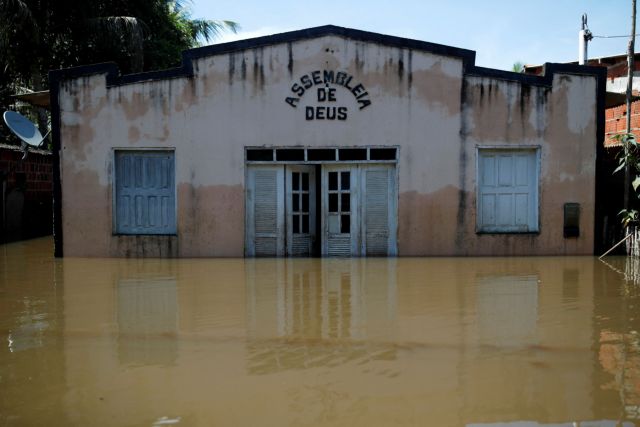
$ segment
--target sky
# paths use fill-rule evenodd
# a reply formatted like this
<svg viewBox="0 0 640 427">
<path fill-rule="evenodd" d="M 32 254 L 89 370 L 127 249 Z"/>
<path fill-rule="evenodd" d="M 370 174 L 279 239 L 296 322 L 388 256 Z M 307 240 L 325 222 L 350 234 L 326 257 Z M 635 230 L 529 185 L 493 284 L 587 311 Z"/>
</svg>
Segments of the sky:
<svg viewBox="0 0 640 427">
<path fill-rule="evenodd" d="M 612 36 L 629 35 L 631 31 L 631 0 L 510 0 L 441 0 L 437 1 L 393 0 L 380 1 L 330 0 L 314 1 L 266 0 L 191 0 L 192 18 L 199 18 L 236 21 L 242 28 L 237 34 L 226 34 L 215 42 L 224 42 L 273 34 L 328 24 L 459 47 L 476 51 L 476 65 L 508 70 L 518 61 L 530 65 L 536 65 L 548 62 L 563 62 L 576 61 L 578 56 L 578 32 L 581 27 L 581 15 L 587 13 L 588 26 L 594 36 Z M 607 39 L 596 37 L 590 42 L 588 56 L 592 58 L 626 53 L 628 37 Z M 640 51 L 640 37 L 636 45 L 636 51 Z"/>
</svg>

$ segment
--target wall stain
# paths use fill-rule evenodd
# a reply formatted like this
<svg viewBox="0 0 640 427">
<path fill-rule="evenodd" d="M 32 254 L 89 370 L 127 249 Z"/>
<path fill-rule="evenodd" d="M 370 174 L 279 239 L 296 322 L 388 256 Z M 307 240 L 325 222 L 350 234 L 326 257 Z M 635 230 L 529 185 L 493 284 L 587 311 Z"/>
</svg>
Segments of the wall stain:
<svg viewBox="0 0 640 427">
<path fill-rule="evenodd" d="M 187 77 L 182 91 L 179 97 L 174 100 L 174 109 L 176 112 L 180 112 L 197 103 L 199 98 L 196 95 L 196 82 L 194 77 Z M 172 82 L 172 84 L 176 84 L 179 82 L 177 80 Z"/>
<path fill-rule="evenodd" d="M 289 78 L 293 77 L 293 53 L 292 44 L 293 43 L 289 42 L 287 43 L 288 59 L 287 67 L 289 74 Z"/>
<path fill-rule="evenodd" d="M 176 258 L 179 256 L 178 247 L 178 236 L 154 235 L 117 235 L 113 237 L 111 256 L 130 258 Z"/>
<path fill-rule="evenodd" d="M 233 53 L 229 53 L 228 58 L 229 56 L 229 66 L 228 73 L 229 85 L 233 85 L 233 81 L 235 72 L 235 54 Z"/>
<path fill-rule="evenodd" d="M 247 67 L 246 58 L 243 54 L 242 56 L 241 69 L 241 78 L 243 81 L 244 82 L 246 80 L 247 76 Z"/>
<path fill-rule="evenodd" d="M 136 126 L 130 125 L 128 131 L 128 139 L 130 143 L 133 143 L 139 141 L 140 137 L 140 131 L 138 127 Z"/>
<path fill-rule="evenodd" d="M 180 256 L 200 257 L 205 256 L 237 256 L 244 253 L 244 187 L 240 185 L 194 185 L 190 183 L 180 183 L 177 189 L 179 206 L 178 225 L 180 232 L 181 251 Z M 224 242 L 223 246 L 214 242 Z"/>
<path fill-rule="evenodd" d="M 263 59 L 263 48 L 253 49 L 253 85 L 254 93 L 264 90 L 264 85 L 265 79 Z"/>
<path fill-rule="evenodd" d="M 465 222 L 467 215 L 466 194 L 466 177 L 468 169 L 467 164 L 467 139 L 468 133 L 466 116 L 468 113 L 467 107 L 468 103 L 467 99 L 468 85 L 466 79 L 463 78 L 460 94 L 460 103 L 462 110 L 460 117 L 461 118 L 460 127 L 459 169 L 458 188 L 458 195 L 456 221 L 455 246 L 457 252 L 461 252 L 465 236 Z"/>
<path fill-rule="evenodd" d="M 544 107 L 548 88 L 539 86 L 523 85 L 517 82 L 505 81 L 492 82 L 489 78 L 466 77 L 466 106 L 469 112 L 467 116 L 469 124 L 473 124 L 474 129 L 467 129 L 472 133 L 475 140 L 482 140 L 495 142 L 502 141 L 512 143 L 525 139 L 531 139 L 540 134 L 540 123 L 544 123 L 548 113 Z M 534 110 L 537 114 L 536 120 L 530 120 L 530 116 Z"/>
<path fill-rule="evenodd" d="M 413 52 L 410 48 L 408 51 L 408 80 L 407 85 L 408 89 L 409 97 L 411 97 L 413 80 Z"/>
</svg>

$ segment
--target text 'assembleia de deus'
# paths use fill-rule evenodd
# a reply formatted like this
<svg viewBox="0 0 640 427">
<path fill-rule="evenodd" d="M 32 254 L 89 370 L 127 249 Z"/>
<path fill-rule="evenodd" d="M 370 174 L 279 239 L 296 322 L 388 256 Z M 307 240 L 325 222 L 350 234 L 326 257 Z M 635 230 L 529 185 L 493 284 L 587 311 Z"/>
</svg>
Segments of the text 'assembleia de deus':
<svg viewBox="0 0 640 427">
<path fill-rule="evenodd" d="M 347 120 L 348 108 L 345 106 L 337 106 L 326 103 L 337 103 L 336 88 L 331 85 L 341 86 L 348 90 L 353 95 L 359 106 L 359 111 L 372 104 L 369 95 L 363 84 L 354 82 L 353 76 L 345 72 L 329 70 L 316 70 L 302 76 L 291 86 L 291 90 L 295 96 L 285 97 L 285 102 L 295 109 L 302 98 L 307 91 L 315 86 L 321 86 L 316 88 L 316 101 L 324 104 L 322 105 L 305 107 L 305 119 L 310 120 Z"/>
</svg>

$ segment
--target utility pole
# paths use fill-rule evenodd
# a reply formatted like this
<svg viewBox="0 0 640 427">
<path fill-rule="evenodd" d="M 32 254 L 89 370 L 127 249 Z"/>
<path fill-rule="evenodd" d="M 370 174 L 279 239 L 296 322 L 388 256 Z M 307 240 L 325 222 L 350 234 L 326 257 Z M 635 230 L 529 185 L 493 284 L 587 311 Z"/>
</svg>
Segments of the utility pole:
<svg viewBox="0 0 640 427">
<path fill-rule="evenodd" d="M 579 65 L 585 65 L 588 58 L 588 42 L 593 39 L 593 35 L 588 28 L 587 19 L 587 15 L 583 13 L 582 18 L 582 27 L 579 33 Z"/>
<path fill-rule="evenodd" d="M 634 62 L 634 51 L 636 27 L 636 0 L 632 0 L 632 14 L 631 35 L 628 44 L 628 51 L 627 64 L 628 68 L 627 77 L 628 78 L 626 94 L 626 133 L 630 135 L 632 128 L 632 124 L 631 120 L 632 112 L 632 98 L 633 78 L 635 65 Z M 625 166 L 624 209 L 629 210 L 629 197 L 631 182 L 631 170 L 629 165 Z M 625 153 L 628 159 L 628 149 L 625 145 Z"/>
</svg>

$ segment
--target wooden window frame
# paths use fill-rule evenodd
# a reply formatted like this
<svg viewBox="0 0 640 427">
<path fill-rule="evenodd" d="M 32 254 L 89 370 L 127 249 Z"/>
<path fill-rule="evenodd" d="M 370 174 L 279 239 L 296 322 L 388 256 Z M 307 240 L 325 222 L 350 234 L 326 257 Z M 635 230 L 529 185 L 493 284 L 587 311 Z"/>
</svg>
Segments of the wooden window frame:
<svg viewBox="0 0 640 427">
<path fill-rule="evenodd" d="M 175 147 L 146 147 L 142 148 L 122 147 L 113 147 L 111 151 L 111 164 L 112 204 L 111 208 L 112 224 L 112 235 L 117 236 L 177 236 L 177 193 Z M 158 232 L 143 233 L 133 232 L 129 233 L 118 230 L 117 197 L 117 173 L 116 158 L 119 153 L 127 153 L 131 154 L 138 153 L 146 153 L 144 152 L 155 153 L 170 153 L 173 161 L 173 222 L 171 232 L 162 233 Z"/>
<path fill-rule="evenodd" d="M 245 146 L 245 164 L 262 164 L 266 165 L 275 164 L 397 164 L 399 160 L 400 145 L 368 145 L 366 146 L 319 146 L 315 147 L 307 146 Z M 333 160 L 309 160 L 307 151 L 316 149 L 331 150 L 335 150 L 335 155 Z M 277 150 L 304 150 L 304 160 L 277 160 Z M 354 150 L 352 149 L 366 150 L 366 160 L 340 160 L 340 150 Z M 383 160 L 371 160 L 371 149 L 395 149 L 395 158 Z M 261 161 L 249 160 L 247 153 L 251 150 L 272 150 L 272 160 Z"/>
<path fill-rule="evenodd" d="M 476 179 L 475 183 L 476 189 L 476 234 L 486 234 L 490 235 L 509 234 L 540 234 L 540 204 L 541 184 L 540 180 L 541 160 L 541 146 L 537 145 L 483 145 L 481 146 L 476 146 Z M 481 181 L 481 157 L 483 153 L 489 153 L 491 152 L 500 152 L 511 153 L 524 152 L 531 153 L 534 157 L 534 182 L 531 188 L 534 192 L 533 197 L 534 215 L 536 216 L 532 220 L 533 226 L 524 231 L 516 230 L 487 229 L 481 222 L 481 202 L 482 198 Z"/>
</svg>

